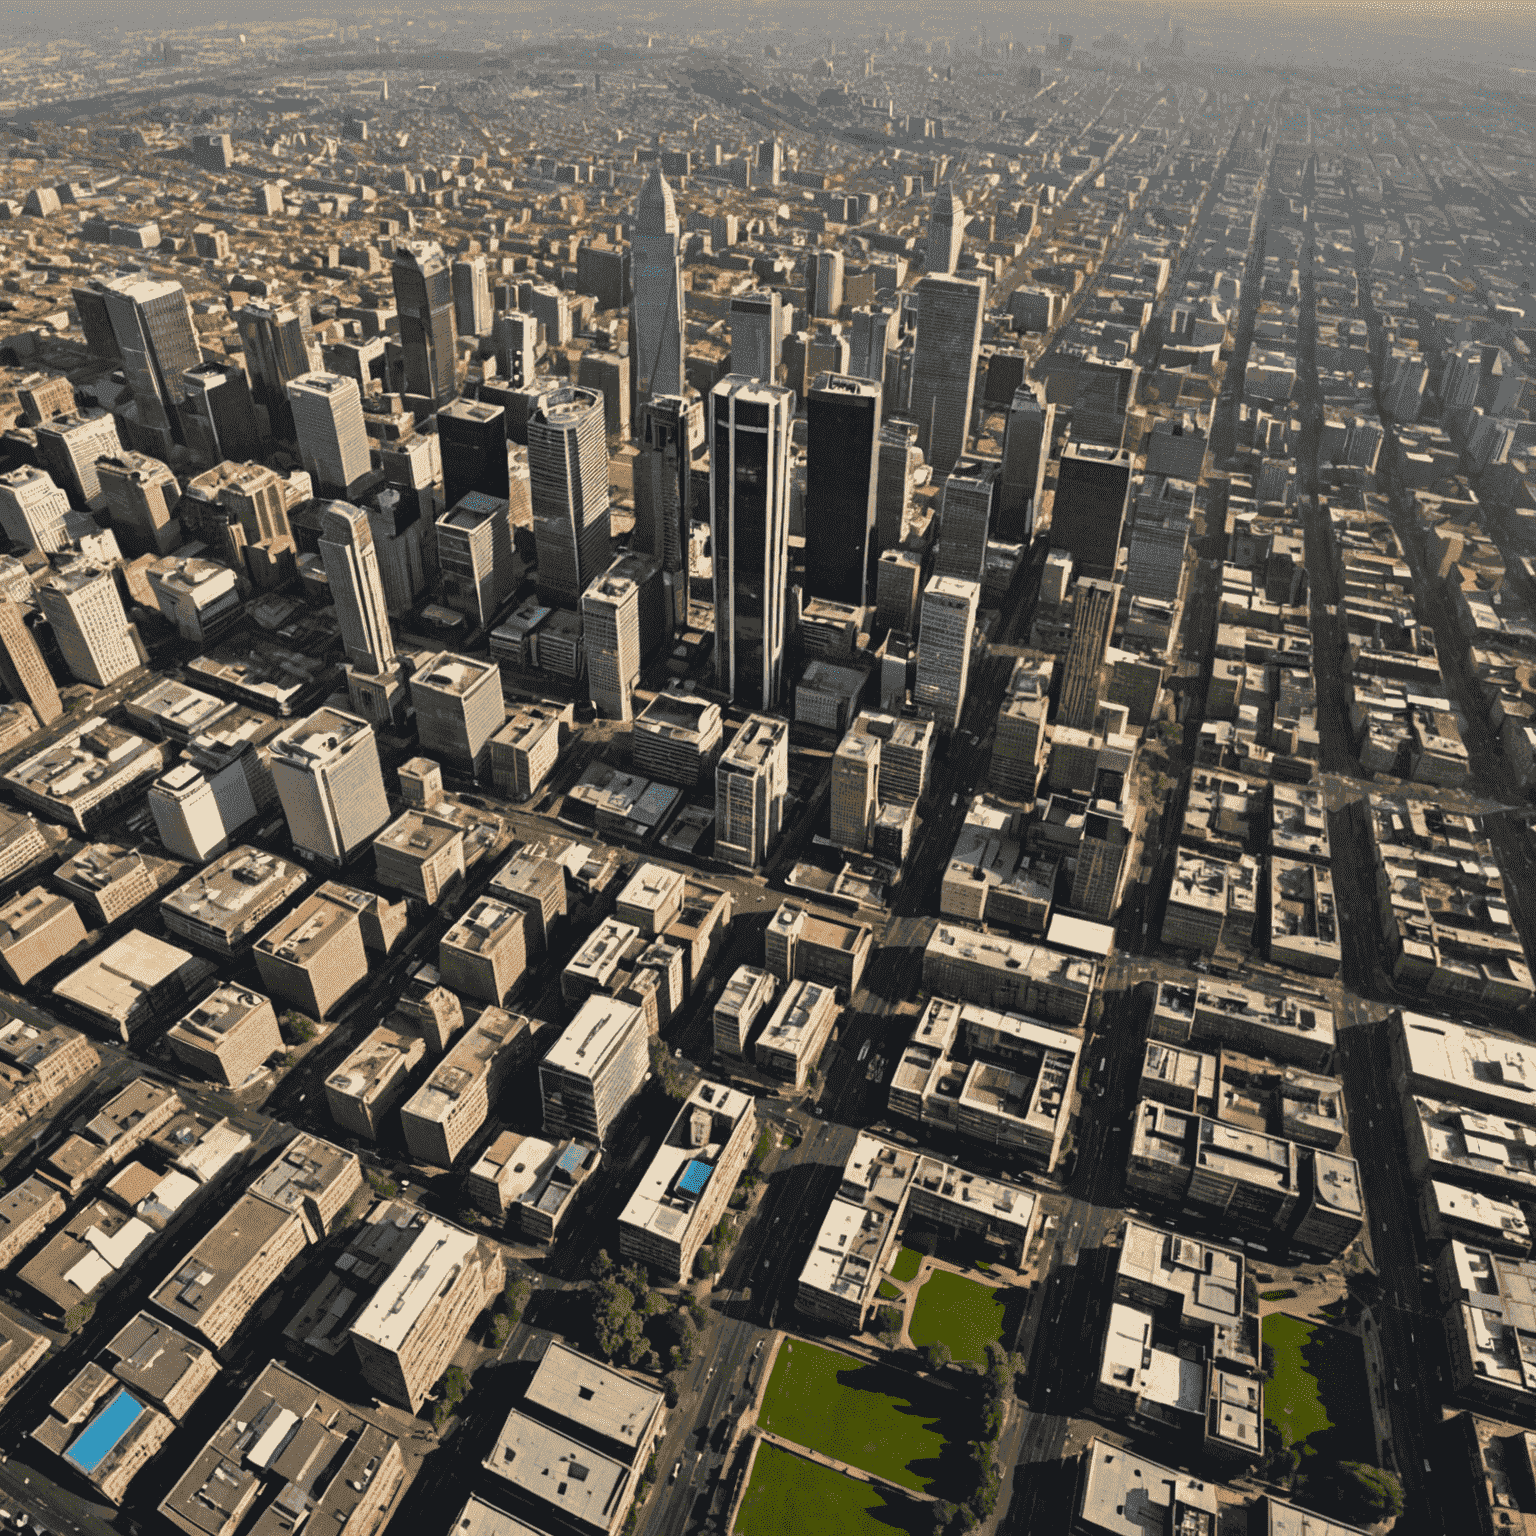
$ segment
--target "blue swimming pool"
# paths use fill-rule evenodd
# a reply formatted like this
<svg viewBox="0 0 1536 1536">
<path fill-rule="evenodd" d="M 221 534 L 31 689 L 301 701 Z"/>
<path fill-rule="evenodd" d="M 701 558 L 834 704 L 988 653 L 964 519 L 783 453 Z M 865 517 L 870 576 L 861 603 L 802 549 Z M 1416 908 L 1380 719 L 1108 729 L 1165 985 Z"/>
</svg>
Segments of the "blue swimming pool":
<svg viewBox="0 0 1536 1536">
<path fill-rule="evenodd" d="M 121 1441 L 145 1410 L 144 1406 L 125 1389 L 120 1389 L 75 1440 L 66 1453 L 66 1459 L 88 1476 L 94 1473 L 101 1463 Z"/>
</svg>

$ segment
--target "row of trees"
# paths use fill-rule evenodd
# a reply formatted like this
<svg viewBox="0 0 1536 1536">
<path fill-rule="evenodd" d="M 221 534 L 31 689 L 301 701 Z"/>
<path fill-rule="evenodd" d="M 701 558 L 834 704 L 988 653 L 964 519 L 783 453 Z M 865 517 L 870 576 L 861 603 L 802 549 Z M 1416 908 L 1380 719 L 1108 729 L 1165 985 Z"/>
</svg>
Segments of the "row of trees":
<svg viewBox="0 0 1536 1536">
<path fill-rule="evenodd" d="M 696 1294 L 686 1291 L 675 1305 L 667 1295 L 650 1287 L 645 1268 L 636 1262 L 619 1268 L 604 1249 L 594 1259 L 592 1296 L 596 1350 L 605 1358 L 623 1365 L 665 1373 L 662 1383 L 671 1407 L 679 1397 L 681 1376 L 696 1354 L 698 1335 L 708 1321 L 708 1310 Z"/>
<path fill-rule="evenodd" d="M 981 1395 L 975 1437 L 968 1442 L 969 1472 L 974 1484 L 962 1502 L 941 1501 L 933 1507 L 933 1529 L 936 1536 L 961 1536 L 976 1529 L 994 1514 L 1002 1483 L 1002 1472 L 996 1456 L 1007 1404 L 1015 1393 L 1017 1379 L 1024 1366 L 1023 1356 L 1010 1353 L 997 1340 L 987 1343 L 985 1361 L 980 1370 Z M 949 1351 L 942 1345 L 932 1358 L 948 1358 Z"/>
</svg>

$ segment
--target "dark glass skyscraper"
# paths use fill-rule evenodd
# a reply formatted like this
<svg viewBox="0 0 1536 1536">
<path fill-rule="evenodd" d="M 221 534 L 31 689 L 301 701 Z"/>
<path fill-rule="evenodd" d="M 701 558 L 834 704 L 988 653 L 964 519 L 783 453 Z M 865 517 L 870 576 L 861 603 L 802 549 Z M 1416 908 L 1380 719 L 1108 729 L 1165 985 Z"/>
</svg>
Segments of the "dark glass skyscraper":
<svg viewBox="0 0 1536 1536">
<path fill-rule="evenodd" d="M 252 398 L 243 370 L 231 363 L 207 362 L 188 369 L 182 376 L 184 393 L 181 415 L 188 448 L 210 466 L 223 460 L 245 461 L 256 458 L 260 450 L 260 439 Z"/>
<path fill-rule="evenodd" d="M 451 269 L 439 244 L 420 240 L 397 247 L 391 271 L 404 361 L 406 392 L 444 404 L 453 397 L 457 389 L 456 361 L 457 333 Z"/>
<path fill-rule="evenodd" d="M 1050 531 L 1050 546 L 1070 553 L 1080 576 L 1111 578 L 1114 574 L 1129 499 L 1131 472 L 1130 456 L 1123 451 L 1075 443 L 1068 445 L 1061 456 Z"/>
<path fill-rule="evenodd" d="M 880 426 L 881 386 L 866 379 L 824 372 L 815 381 L 807 395 L 806 595 L 861 606 L 871 602 Z"/>
<path fill-rule="evenodd" d="M 321 368 L 320 348 L 313 343 L 308 300 L 302 296 L 289 303 L 248 302 L 235 314 L 254 402 L 266 410 L 271 434 L 287 442 L 294 438 L 293 418 L 287 392 L 288 383 Z"/>
<path fill-rule="evenodd" d="M 504 500 L 510 495 L 504 408 L 485 402 L 460 399 L 441 407 L 436 418 L 444 481 L 445 503 L 451 508 L 468 492 L 475 491 Z"/>
</svg>

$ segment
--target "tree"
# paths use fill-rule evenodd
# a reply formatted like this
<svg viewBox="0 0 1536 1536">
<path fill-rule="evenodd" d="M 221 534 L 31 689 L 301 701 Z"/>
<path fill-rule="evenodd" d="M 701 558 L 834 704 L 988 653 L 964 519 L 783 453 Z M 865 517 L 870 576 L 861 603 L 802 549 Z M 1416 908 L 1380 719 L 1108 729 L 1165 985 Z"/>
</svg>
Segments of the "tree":
<svg viewBox="0 0 1536 1536">
<path fill-rule="evenodd" d="M 1261 1376 L 1266 1383 L 1273 1379 L 1275 1367 L 1275 1353 L 1272 1345 L 1266 1342 L 1261 1345 Z"/>
<path fill-rule="evenodd" d="M 923 1346 L 921 1352 L 925 1367 L 930 1372 L 942 1369 L 952 1362 L 952 1352 L 947 1344 L 940 1340 Z"/>
<path fill-rule="evenodd" d="M 710 1245 L 706 1244 L 700 1247 L 695 1258 L 694 1269 L 695 1275 L 700 1278 L 706 1278 L 715 1272 L 717 1264 L 715 1251 Z"/>
<path fill-rule="evenodd" d="M 1266 1453 L 1260 1465 L 1261 1474 L 1270 1481 L 1288 1485 L 1299 1467 L 1300 1458 L 1294 1447 L 1276 1441 Z"/>
<path fill-rule="evenodd" d="M 1324 1508 L 1324 1513 L 1332 1513 L 1349 1522 L 1365 1525 L 1395 1519 L 1403 1510 L 1403 1494 L 1397 1478 L 1387 1470 L 1358 1462 L 1341 1462 L 1324 1472 L 1308 1475 L 1301 1480 L 1301 1486 L 1307 1496 Z"/>
<path fill-rule="evenodd" d="M 614 1263 L 605 1249 L 600 1249 L 592 1262 L 591 1272 L 594 1279 L 603 1280 L 612 1274 L 615 1268 Z"/>
</svg>

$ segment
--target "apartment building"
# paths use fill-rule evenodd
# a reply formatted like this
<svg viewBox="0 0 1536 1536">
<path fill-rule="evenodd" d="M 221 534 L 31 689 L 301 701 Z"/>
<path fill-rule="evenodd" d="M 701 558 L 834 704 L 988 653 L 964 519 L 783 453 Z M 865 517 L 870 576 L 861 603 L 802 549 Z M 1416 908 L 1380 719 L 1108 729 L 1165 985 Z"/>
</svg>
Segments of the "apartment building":
<svg viewBox="0 0 1536 1536">
<path fill-rule="evenodd" d="M 337 1219 L 363 1187 L 362 1169 L 357 1156 L 346 1149 L 305 1132 L 294 1138 L 268 1168 L 250 1183 L 250 1192 L 281 1209 L 297 1213 L 310 1243 L 316 1243 L 331 1232 Z"/>
<path fill-rule="evenodd" d="M 81 1033 L 61 1024 L 41 1027 L 15 1017 L 0 1023 L 0 1137 L 7 1138 L 33 1120 L 42 1117 L 61 1096 L 95 1072 L 101 1060 L 97 1051 Z"/>
<path fill-rule="evenodd" d="M 498 1006 L 516 989 L 526 969 L 527 951 L 524 935 L 525 914 L 520 907 L 487 896 L 478 898 L 440 941 L 438 967 L 445 985 L 466 996 Z"/>
<path fill-rule="evenodd" d="M 105 1169 L 123 1161 L 185 1109 L 182 1099 L 174 1088 L 143 1075 L 130 1082 L 107 1101 L 48 1155 L 40 1170 L 71 1195 L 78 1195 Z"/>
<path fill-rule="evenodd" d="M 384 1117 L 404 1093 L 409 1075 L 426 1054 L 426 1041 L 415 1030 L 388 1021 L 374 1028 L 326 1080 L 326 1095 L 332 1118 L 340 1129 L 376 1140 Z"/>
<path fill-rule="evenodd" d="M 168 931 L 229 958 L 249 947 L 261 927 L 305 886 L 309 874 L 300 866 L 249 845 L 231 850 L 204 867 L 161 901 L 160 911 Z"/>
<path fill-rule="evenodd" d="M 35 977 L 68 954 L 86 938 L 86 930 L 73 901 L 35 885 L 0 905 L 0 967 L 17 987 L 24 987 Z"/>
<path fill-rule="evenodd" d="M 368 973 L 359 917 L 353 906 L 321 891 L 314 892 L 294 910 L 262 935 L 255 945 L 256 964 L 264 985 L 280 1000 L 303 1011 L 316 1020 L 322 1020 Z"/>
<path fill-rule="evenodd" d="M 64 1214 L 65 1204 L 58 1187 L 45 1178 L 34 1175 L 0 1195 L 0 1266 L 9 1269 L 20 1255 L 56 1220 Z"/>
<path fill-rule="evenodd" d="M 536 1027 L 531 1019 L 488 1006 L 436 1067 L 426 1082 L 402 1105 L 401 1120 L 406 1143 L 413 1157 L 438 1166 L 451 1167 L 462 1148 L 485 1121 L 509 1073 L 528 1053 Z"/>
<path fill-rule="evenodd" d="M 1015 1012 L 1081 1030 L 1098 977 L 1097 963 L 1044 944 L 1032 944 L 941 922 L 935 927 L 923 954 L 923 987 L 931 993 L 973 1002 L 1004 1012 Z"/>
<path fill-rule="evenodd" d="M 242 1087 L 270 1057 L 284 1049 L 277 1018 L 270 1000 L 237 984 L 225 983 L 214 990 L 167 1032 L 166 1041 L 188 1070 L 201 1078 L 230 1087 Z"/>
<path fill-rule="evenodd" d="M 714 1052 L 744 1058 L 750 1036 L 763 1012 L 772 1002 L 776 988 L 775 978 L 764 970 L 749 966 L 740 966 L 732 975 L 716 1003 L 712 1016 Z"/>
<path fill-rule="evenodd" d="M 833 989 L 818 983 L 802 980 L 790 982 L 755 1043 L 754 1058 L 760 1071 L 797 1089 L 803 1088 L 818 1063 L 841 1012 Z"/>
<path fill-rule="evenodd" d="M 107 926 L 152 899 L 161 889 L 178 883 L 186 869 L 180 863 L 110 842 L 92 842 L 58 867 L 52 877 L 54 883 L 81 908 L 93 925 Z"/>
<path fill-rule="evenodd" d="M 612 1125 L 641 1086 L 648 1067 L 648 1034 L 643 1013 L 637 1006 L 597 994 L 588 998 L 539 1066 L 544 1134 L 551 1137 L 570 1137 L 602 1145 Z"/>
<path fill-rule="evenodd" d="M 373 845 L 376 875 L 379 882 L 434 905 L 454 881 L 462 878 L 465 871 L 463 830 L 452 820 L 414 809 L 409 809 L 376 836 Z"/>
</svg>

